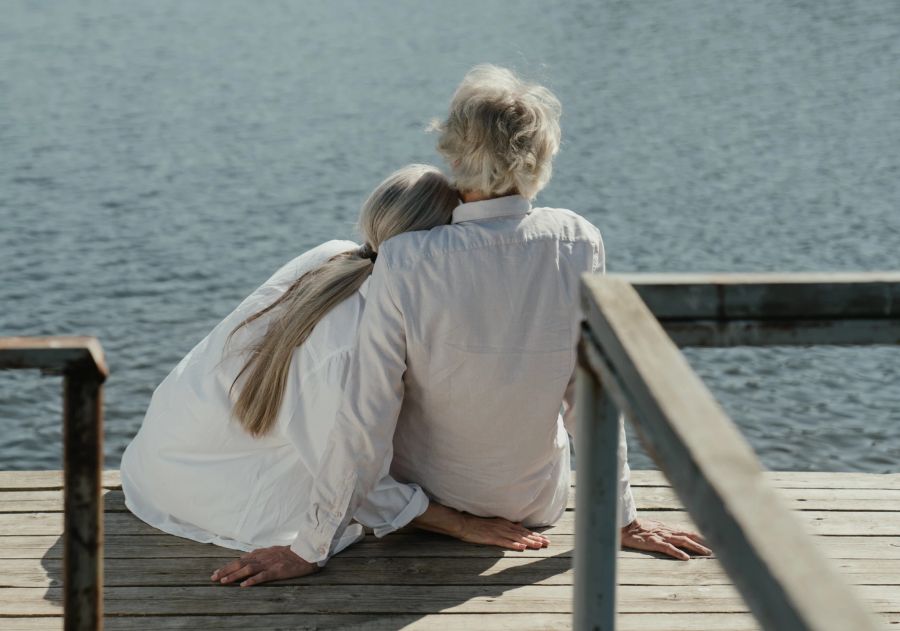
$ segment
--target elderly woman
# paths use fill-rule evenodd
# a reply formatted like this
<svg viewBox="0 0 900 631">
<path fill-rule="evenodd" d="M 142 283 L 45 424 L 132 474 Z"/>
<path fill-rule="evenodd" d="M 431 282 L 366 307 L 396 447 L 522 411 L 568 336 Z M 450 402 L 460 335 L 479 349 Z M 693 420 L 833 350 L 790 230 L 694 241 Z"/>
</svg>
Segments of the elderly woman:
<svg viewBox="0 0 900 631">
<path fill-rule="evenodd" d="M 574 433 L 572 378 L 581 318 L 577 300 L 580 274 L 605 271 L 603 243 L 598 229 L 570 210 L 532 206 L 532 201 L 551 178 L 551 162 L 560 144 L 560 103 L 547 88 L 521 80 L 507 69 L 479 65 L 466 76 L 453 97 L 447 118 L 437 124 L 438 148 L 452 167 L 454 181 L 465 202 L 453 210 L 452 225 L 396 236 L 381 246 L 344 399 L 311 492 L 312 504 L 328 510 L 306 512 L 290 552 L 260 550 L 226 568 L 251 582 L 308 573 L 332 554 L 353 512 L 377 481 L 385 455 L 393 454 L 391 470 L 397 478 L 416 483 L 438 503 L 479 516 L 495 515 L 532 527 L 554 524 L 564 513 L 569 487 L 569 433 Z M 699 535 L 635 517 L 622 430 L 620 445 L 620 524 L 623 544 L 688 559 L 686 551 L 709 554 Z"/>
</svg>

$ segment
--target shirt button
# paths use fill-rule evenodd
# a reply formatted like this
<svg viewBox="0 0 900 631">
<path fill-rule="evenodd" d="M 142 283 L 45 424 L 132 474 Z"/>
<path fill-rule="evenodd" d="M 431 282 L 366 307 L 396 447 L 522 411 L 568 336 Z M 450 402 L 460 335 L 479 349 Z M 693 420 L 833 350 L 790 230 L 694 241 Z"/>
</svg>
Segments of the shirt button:
<svg viewBox="0 0 900 631">
<path fill-rule="evenodd" d="M 335 518 L 340 519 L 344 516 L 343 515 L 342 511 L 338 510 L 333 512 L 333 514 Z"/>
<path fill-rule="evenodd" d="M 326 554 L 328 550 L 327 546 L 323 545 L 318 548 L 318 552 L 322 554 Z"/>
</svg>

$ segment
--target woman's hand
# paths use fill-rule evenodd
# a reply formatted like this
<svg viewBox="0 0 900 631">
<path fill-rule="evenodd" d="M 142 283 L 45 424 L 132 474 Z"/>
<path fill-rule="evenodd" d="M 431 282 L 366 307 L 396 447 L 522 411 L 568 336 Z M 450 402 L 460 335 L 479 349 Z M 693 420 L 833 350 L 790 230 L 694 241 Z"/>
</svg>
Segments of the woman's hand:
<svg viewBox="0 0 900 631">
<path fill-rule="evenodd" d="M 515 550 L 536 549 L 549 546 L 549 539 L 518 524 L 501 518 L 483 518 L 464 513 L 432 501 L 424 513 L 412 521 L 412 525 L 422 529 L 448 535 L 469 543 L 492 545 Z"/>
<path fill-rule="evenodd" d="M 240 586 L 245 587 L 276 580 L 280 580 L 304 576 L 318 571 L 320 567 L 314 563 L 309 563 L 293 552 L 289 546 L 275 546 L 258 549 L 244 555 L 237 560 L 231 562 L 213 572 L 210 580 L 226 584 L 230 584 L 242 579 Z"/>
<path fill-rule="evenodd" d="M 711 550 L 705 546 L 705 539 L 697 533 L 686 531 L 676 530 L 656 521 L 644 519 L 640 520 L 636 519 L 621 530 L 621 540 L 622 546 L 640 550 L 660 552 L 681 560 L 690 560 L 690 556 L 680 548 L 705 556 L 711 555 Z"/>
<path fill-rule="evenodd" d="M 527 549 L 538 549 L 550 546 L 550 540 L 542 535 L 524 527 L 519 523 L 512 522 L 502 518 L 483 518 L 470 515 L 463 515 L 463 524 L 462 531 L 459 537 L 464 542 L 498 546 L 504 548 L 521 551 Z"/>
</svg>

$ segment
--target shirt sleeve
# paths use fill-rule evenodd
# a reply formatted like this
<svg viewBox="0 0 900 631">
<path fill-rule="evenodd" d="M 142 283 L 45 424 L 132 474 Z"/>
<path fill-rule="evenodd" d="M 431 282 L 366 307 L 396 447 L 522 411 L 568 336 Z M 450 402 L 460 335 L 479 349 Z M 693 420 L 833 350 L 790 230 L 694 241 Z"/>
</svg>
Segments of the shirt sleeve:
<svg viewBox="0 0 900 631">
<path fill-rule="evenodd" d="M 630 484 L 630 469 L 627 459 L 627 442 L 624 424 L 624 414 L 620 414 L 618 419 L 619 429 L 619 440 L 617 448 L 617 454 L 619 465 L 619 504 L 620 528 L 630 524 L 637 516 L 636 509 Z M 564 394 L 563 409 L 563 419 L 565 427 L 570 435 L 575 436 L 576 432 L 576 413 L 575 409 L 577 365 L 576 369 L 571 377 Z M 596 274 L 605 274 L 606 268 L 603 242 L 598 232 L 598 241 L 594 244 L 593 253 L 592 272 Z M 577 302 L 579 327 L 584 318 L 580 306 L 580 300 Z"/>
<path fill-rule="evenodd" d="M 393 437 L 404 394 L 403 378 L 406 368 L 406 340 L 403 316 L 390 291 L 389 283 L 391 276 L 383 254 L 377 259 L 370 281 L 366 307 L 360 326 L 356 353 L 351 360 L 346 387 L 313 484 L 308 511 L 303 517 L 291 549 L 308 562 L 324 562 L 331 554 L 343 531 L 368 494 L 376 487 L 392 454 Z"/>
<path fill-rule="evenodd" d="M 319 470 L 322 452 L 327 446 L 339 407 L 345 395 L 345 386 L 353 352 L 349 347 L 332 355 L 318 365 L 315 370 L 305 372 L 301 378 L 293 378 L 300 390 L 294 397 L 296 405 L 288 418 L 285 431 L 307 468 L 314 473 Z M 358 522 L 374 530 L 376 536 L 381 537 L 406 525 L 425 511 L 429 503 L 428 497 L 418 485 L 400 483 L 390 476 L 389 472 L 392 456 L 390 452 L 384 460 L 376 487 L 363 499 L 359 508 L 353 515 Z M 297 364 L 291 368 L 299 372 Z"/>
</svg>

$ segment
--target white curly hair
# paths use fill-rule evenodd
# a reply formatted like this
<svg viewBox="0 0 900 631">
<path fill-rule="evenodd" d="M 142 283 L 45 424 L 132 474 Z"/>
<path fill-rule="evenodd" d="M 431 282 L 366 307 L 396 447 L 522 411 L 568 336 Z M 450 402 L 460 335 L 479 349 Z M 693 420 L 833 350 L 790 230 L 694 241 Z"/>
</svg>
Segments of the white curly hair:
<svg viewBox="0 0 900 631">
<path fill-rule="evenodd" d="M 531 199 L 548 183 L 552 173 L 552 159 L 559 149 L 561 104 L 552 92 L 541 85 L 525 82 L 509 69 L 487 64 L 475 67 L 467 73 L 453 96 L 446 120 L 432 122 L 431 129 L 438 132 L 437 148 L 451 167 L 456 187 L 461 191 L 477 191 L 493 197 L 517 193 Z"/>
</svg>

